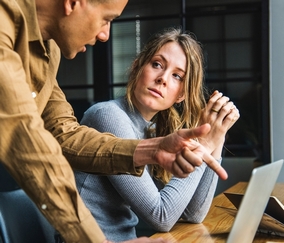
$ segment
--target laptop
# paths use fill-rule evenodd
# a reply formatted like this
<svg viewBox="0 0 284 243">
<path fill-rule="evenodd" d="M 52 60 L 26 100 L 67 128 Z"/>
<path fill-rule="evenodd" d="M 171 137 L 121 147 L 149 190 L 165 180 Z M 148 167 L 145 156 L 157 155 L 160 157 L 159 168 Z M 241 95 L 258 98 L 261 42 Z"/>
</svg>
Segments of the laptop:
<svg viewBox="0 0 284 243">
<path fill-rule="evenodd" d="M 248 186 L 245 193 L 243 197 L 227 240 L 226 243 L 251 243 L 253 240 L 256 233 L 261 220 L 265 209 L 282 167 L 283 160 L 279 160 L 253 169 L 251 177 L 249 181 Z"/>
</svg>

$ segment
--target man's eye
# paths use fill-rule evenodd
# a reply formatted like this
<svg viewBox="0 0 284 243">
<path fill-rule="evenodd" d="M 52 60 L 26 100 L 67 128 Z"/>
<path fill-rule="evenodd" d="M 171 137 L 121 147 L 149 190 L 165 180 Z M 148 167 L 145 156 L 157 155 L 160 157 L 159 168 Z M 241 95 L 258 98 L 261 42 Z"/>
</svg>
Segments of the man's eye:
<svg viewBox="0 0 284 243">
<path fill-rule="evenodd" d="M 112 22 L 112 20 L 106 19 L 104 21 L 104 25 L 107 25 Z"/>
</svg>

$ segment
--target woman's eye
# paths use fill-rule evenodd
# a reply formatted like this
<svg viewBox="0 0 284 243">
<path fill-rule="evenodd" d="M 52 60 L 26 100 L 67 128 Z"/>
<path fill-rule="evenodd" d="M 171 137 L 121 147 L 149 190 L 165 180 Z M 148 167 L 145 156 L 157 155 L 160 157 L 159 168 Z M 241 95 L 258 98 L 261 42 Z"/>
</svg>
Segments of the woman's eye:
<svg viewBox="0 0 284 243">
<path fill-rule="evenodd" d="M 158 68 L 161 67 L 161 64 L 157 62 L 153 62 L 152 65 L 154 68 Z"/>
<path fill-rule="evenodd" d="M 181 81 L 183 80 L 183 77 L 177 74 L 173 74 L 173 76 L 177 79 Z"/>
</svg>

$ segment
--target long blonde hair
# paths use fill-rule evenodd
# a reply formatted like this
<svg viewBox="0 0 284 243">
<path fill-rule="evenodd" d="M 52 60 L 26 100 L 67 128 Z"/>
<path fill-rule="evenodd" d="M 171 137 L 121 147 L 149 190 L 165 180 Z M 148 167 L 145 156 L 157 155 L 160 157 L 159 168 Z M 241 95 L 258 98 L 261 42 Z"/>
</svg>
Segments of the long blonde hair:
<svg viewBox="0 0 284 243">
<path fill-rule="evenodd" d="M 161 49 L 166 43 L 173 42 L 178 43 L 185 53 L 187 63 L 185 76 L 183 82 L 184 100 L 178 106 L 174 105 L 167 109 L 158 112 L 151 121 L 155 124 L 154 136 L 164 136 L 169 134 L 182 128 L 192 128 L 197 126 L 200 118 L 201 112 L 205 105 L 204 91 L 203 78 L 204 80 L 203 61 L 203 55 L 201 47 L 192 34 L 184 32 L 178 28 L 168 28 L 154 35 L 147 43 L 137 57 L 130 68 L 129 79 L 127 86 L 126 95 L 127 100 L 131 108 L 133 108 L 132 100 L 137 82 L 144 68 L 151 60 L 155 53 Z M 165 183 L 169 181 L 172 175 L 158 165 L 152 165 L 152 172 L 155 177 Z M 149 133 L 149 137 L 154 135 L 150 129 Z"/>
</svg>

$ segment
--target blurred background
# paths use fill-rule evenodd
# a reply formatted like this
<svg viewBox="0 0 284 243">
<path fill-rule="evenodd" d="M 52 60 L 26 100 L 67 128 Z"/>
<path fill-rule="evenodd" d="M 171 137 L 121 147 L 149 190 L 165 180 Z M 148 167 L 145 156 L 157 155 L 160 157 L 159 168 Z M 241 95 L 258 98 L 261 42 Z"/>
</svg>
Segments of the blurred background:
<svg viewBox="0 0 284 243">
<path fill-rule="evenodd" d="M 57 79 L 74 109 L 79 122 L 85 110 L 94 103 L 115 98 L 124 94 L 127 81 L 127 72 L 130 65 L 149 37 L 156 32 L 168 27 L 180 27 L 195 34 L 196 38 L 202 44 L 205 60 L 205 83 L 210 91 L 218 90 L 230 98 L 240 110 L 241 117 L 228 134 L 223 154 L 223 165 L 229 173 L 229 180 L 219 182 L 216 194 L 240 181 L 248 181 L 253 167 L 282 158 L 284 129 L 282 123 L 284 116 L 282 106 L 282 83 L 283 51 L 284 45 L 282 36 L 284 20 L 284 0 L 278 0 L 129 0 L 128 4 L 120 17 L 112 22 L 110 40 L 105 43 L 98 43 L 93 47 L 88 47 L 86 53 L 79 53 L 75 59 L 71 60 L 62 59 Z"/>
</svg>

